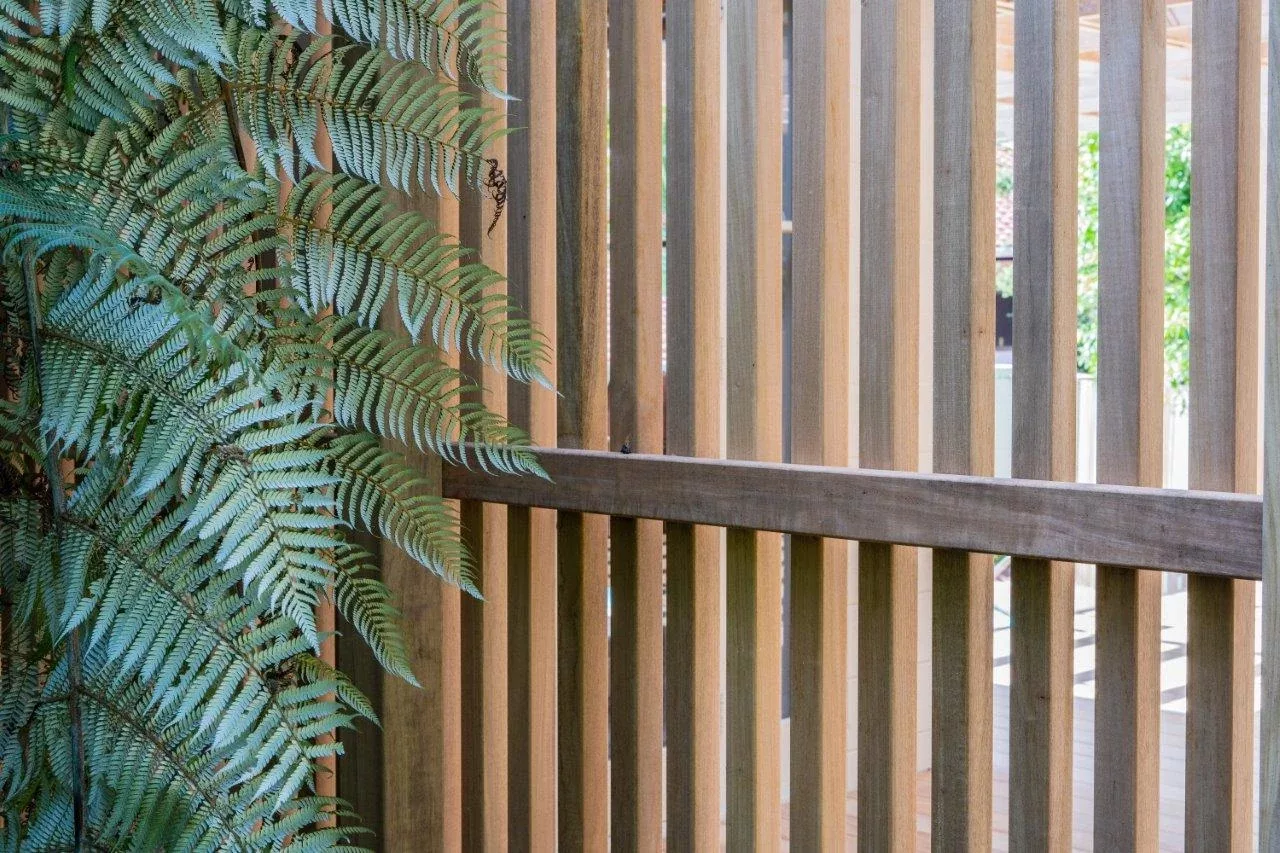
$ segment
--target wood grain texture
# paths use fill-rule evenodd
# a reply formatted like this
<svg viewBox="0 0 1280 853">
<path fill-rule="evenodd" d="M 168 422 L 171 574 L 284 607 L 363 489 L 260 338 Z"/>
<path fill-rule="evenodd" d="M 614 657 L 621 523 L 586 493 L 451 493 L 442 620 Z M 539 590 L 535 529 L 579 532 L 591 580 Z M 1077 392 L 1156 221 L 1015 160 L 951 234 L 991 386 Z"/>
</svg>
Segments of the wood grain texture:
<svg viewBox="0 0 1280 853">
<path fill-rule="evenodd" d="M 508 513 L 509 770 L 509 840 L 512 850 L 549 853 L 557 846 L 557 748 L 556 725 L 557 679 L 557 580 L 555 512 L 544 509 L 511 506 Z M 510 124 L 525 129 L 509 138 L 508 270 L 511 296 L 548 340 L 556 340 L 556 20 L 554 7 L 529 0 L 509 0 L 509 86 L 516 99 L 510 105 Z M 513 382 L 508 385 L 509 418 L 540 445 L 554 445 L 556 438 L 556 394 L 546 387 Z M 544 372 L 556 376 L 554 350 Z"/>
<path fill-rule="evenodd" d="M 922 37 L 919 0 L 863 4 L 861 30 L 861 169 L 859 359 L 861 375 L 858 431 L 860 464 L 873 468 L 912 470 L 918 465 L 918 372 L 920 273 L 920 41 Z M 858 550 L 858 843 L 863 851 L 904 849 L 914 837 L 917 700 L 918 554 L 910 548 L 863 542 Z"/>
<path fill-rule="evenodd" d="M 793 4 L 793 238 L 791 372 L 791 460 L 801 464 L 845 465 L 848 459 L 848 383 L 851 215 L 850 180 L 851 107 L 847 89 L 851 71 L 851 9 L 848 0 L 796 0 Z M 840 849 L 845 832 L 847 682 L 847 545 L 806 536 L 791 537 L 791 842 L 794 850 Z"/>
<path fill-rule="evenodd" d="M 607 179 L 606 174 L 607 30 L 604 4 L 590 0 L 557 0 L 557 336 L 558 440 L 563 447 L 603 449 L 607 440 L 607 399 L 606 376 Z M 558 651 L 559 685 L 558 719 L 560 764 L 559 825 L 560 849 L 600 851 L 608 845 L 608 759 L 607 518 L 562 512 L 558 520 Z"/>
<path fill-rule="evenodd" d="M 1264 525 L 1263 628 L 1261 645 L 1263 654 L 1261 730 L 1260 835 L 1259 850 L 1280 849 L 1280 594 L 1280 494 L 1280 386 L 1280 204 L 1280 63 L 1270 61 L 1267 74 L 1268 132 L 1265 155 L 1267 165 L 1265 330 L 1263 469 Z M 1280 56 L 1280 0 L 1271 0 L 1268 12 L 1268 56 Z"/>
<path fill-rule="evenodd" d="M 1165 5 L 1162 0 L 1104 4 L 1101 10 L 1099 227 L 1098 470 L 1100 482 L 1152 486 L 1161 485 L 1163 452 L 1164 197 Z M 1097 701 L 1095 705 L 1095 754 L 1107 758 L 1094 764 L 1094 849 L 1138 852 L 1158 845 L 1161 580 L 1158 573 L 1099 565 L 1097 572 Z"/>
<path fill-rule="evenodd" d="M 1016 73 L 1015 78 L 1014 285 L 1014 342 L 1012 472 L 1017 478 L 1074 479 L 1076 310 L 1077 18 L 1075 0 L 1032 0 L 1015 6 Z M 1015 559 L 1012 568 L 1012 637 L 1010 827 L 1011 849 L 1065 851 L 1071 844 L 1073 637 L 1073 566 Z"/>
<path fill-rule="evenodd" d="M 666 450 L 675 454 L 719 456 L 722 339 L 720 329 L 723 222 L 721 191 L 721 20 L 719 0 L 671 0 L 666 5 L 667 71 L 667 369 Z M 711 849 L 719 844 L 721 785 L 720 746 L 720 532 L 709 528 L 670 523 L 666 527 L 667 562 L 666 721 L 667 743 L 667 843 L 671 851 Z"/>
<path fill-rule="evenodd" d="M 614 0 L 610 4 L 610 372 L 609 393 L 610 447 L 661 453 L 663 441 L 662 389 L 662 10 L 658 4 Z M 610 521 L 610 569 L 611 611 L 610 646 L 611 846 L 614 851 L 658 851 L 662 845 L 663 764 L 663 693 L 653 687 L 663 683 L 663 542 L 660 522 L 616 517 Z"/>
<path fill-rule="evenodd" d="M 849 539 L 1087 563 L 1102 563 L 1252 580 L 1261 579 L 1261 499 L 1256 495 L 1021 480 L 663 456 L 629 455 L 547 448 L 538 451 L 552 482 L 527 477 L 495 476 L 451 467 L 444 471 L 444 495 L 511 504 Z"/>
<path fill-rule="evenodd" d="M 475 560 L 475 574 L 484 600 L 465 595 L 462 602 L 463 844 L 467 851 L 504 851 L 508 849 L 508 569 L 507 508 L 499 504 L 462 501 L 460 512 L 463 541 Z M 476 259 L 503 275 L 507 270 L 507 215 L 494 220 L 495 201 L 485 187 L 466 186 L 461 194 L 459 238 L 476 252 Z M 507 377 L 503 371 L 463 354 L 460 367 L 483 389 L 469 399 L 504 417 L 507 412 Z M 481 105 L 504 117 L 493 127 L 505 128 L 506 102 L 468 83 L 462 87 Z M 506 0 L 491 0 L 488 23 L 499 27 L 505 19 Z M 496 138 L 486 152 L 500 164 L 507 163 L 506 138 Z M 492 70 L 493 83 L 501 90 L 507 86 L 505 67 Z M 507 295 L 505 280 L 486 287 L 486 295 Z"/>
<path fill-rule="evenodd" d="M 736 177 L 728 183 L 727 256 L 727 447 L 729 457 L 779 462 L 782 451 L 782 172 L 782 65 L 783 5 L 781 0 L 747 0 L 727 8 L 728 80 L 727 171 Z M 735 529 L 726 532 L 727 611 L 727 848 L 767 851 L 779 848 L 781 788 L 780 736 L 782 616 L 781 537 L 775 533 Z"/>
<path fill-rule="evenodd" d="M 1195 155 L 1193 166 L 1190 392 L 1190 483 L 1193 487 L 1253 492 L 1257 489 L 1258 341 L 1258 228 L 1261 10 L 1259 0 L 1200 0 L 1192 6 L 1196 45 L 1192 60 Z M 1192 577 L 1189 586 L 1186 844 L 1189 851 L 1241 849 L 1252 845 L 1252 786 L 1254 605 L 1254 584 Z"/>
<path fill-rule="evenodd" d="M 934 299 L 934 471 L 991 476 L 994 462 L 994 315 L 994 235 L 996 9 L 984 0 L 935 4 Z M 994 577 L 990 555 L 950 551 L 933 552 L 932 809 L 932 844 L 935 851 L 989 851 L 992 829 L 992 618 Z"/>
</svg>

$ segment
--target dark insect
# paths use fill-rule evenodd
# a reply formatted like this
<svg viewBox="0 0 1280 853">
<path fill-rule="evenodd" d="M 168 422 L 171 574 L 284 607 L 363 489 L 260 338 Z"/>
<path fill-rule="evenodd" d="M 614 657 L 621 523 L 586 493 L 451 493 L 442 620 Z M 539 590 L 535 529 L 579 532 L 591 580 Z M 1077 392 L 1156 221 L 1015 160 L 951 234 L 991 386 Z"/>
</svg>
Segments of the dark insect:
<svg viewBox="0 0 1280 853">
<path fill-rule="evenodd" d="M 237 444 L 215 444 L 212 449 L 217 456 L 225 460 L 238 462 L 243 466 L 247 467 L 249 462 L 249 457 L 245 450 Z"/>
<path fill-rule="evenodd" d="M 484 181 L 484 186 L 489 189 L 490 196 L 495 201 L 495 209 L 493 218 L 485 234 L 490 235 L 498 223 L 504 210 L 507 199 L 507 178 L 504 172 L 500 167 L 499 162 L 496 158 L 489 158 L 485 161 L 489 164 L 489 171 Z"/>
</svg>

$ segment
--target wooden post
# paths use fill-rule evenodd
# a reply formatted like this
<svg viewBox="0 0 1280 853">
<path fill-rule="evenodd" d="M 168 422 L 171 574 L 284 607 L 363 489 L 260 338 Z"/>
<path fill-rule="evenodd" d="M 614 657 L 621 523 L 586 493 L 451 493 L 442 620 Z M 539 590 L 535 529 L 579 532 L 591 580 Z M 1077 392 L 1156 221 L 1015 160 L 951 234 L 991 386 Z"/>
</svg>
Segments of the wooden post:
<svg viewBox="0 0 1280 853">
<path fill-rule="evenodd" d="M 728 7 L 728 173 L 735 176 L 728 186 L 727 451 L 731 458 L 781 461 L 782 319 L 782 5 L 781 0 L 747 0 Z M 727 765 L 727 844 L 731 850 L 777 850 L 780 836 L 781 579 L 781 535 L 742 529 L 730 529 L 726 535 L 728 654 Z"/>
<path fill-rule="evenodd" d="M 1161 0 L 1145 0 L 1139 3 L 1107 3 L 1101 8 L 1098 399 L 1098 481 L 1126 485 L 1161 486 L 1163 454 L 1164 194 L 1165 9 Z M 1140 851 L 1158 847 L 1161 574 L 1113 566 L 1097 567 L 1097 699 L 1095 707 L 1094 845 L 1097 850 Z"/>
<path fill-rule="evenodd" d="M 934 306 L 934 471 L 991 476 L 994 462 L 994 356 L 995 132 L 996 8 L 985 0 L 935 4 Z M 935 850 L 978 851 L 990 849 L 992 827 L 992 618 L 994 578 L 991 556 L 954 551 L 933 552 L 932 829 Z"/>
<path fill-rule="evenodd" d="M 1078 18 L 1075 0 L 1027 0 L 1015 6 L 1014 348 L 1012 474 L 1022 478 L 1074 480 L 1075 446 L 1077 75 Z M 1074 567 L 1070 564 L 1014 558 L 1012 570 L 1012 682 L 1010 694 L 1010 849 L 1065 851 L 1071 846 Z"/>
<path fill-rule="evenodd" d="M 1280 426 L 1280 62 L 1268 62 L 1268 108 L 1266 220 L 1266 268 L 1264 402 L 1264 460 L 1263 483 L 1264 498 L 1263 659 L 1263 695 L 1261 721 L 1260 851 L 1280 848 Z M 1280 58 L 1280 0 L 1270 0 L 1268 24 L 1268 56 Z"/>
<path fill-rule="evenodd" d="M 662 331 L 662 10 L 660 4 L 615 0 L 610 5 L 611 157 L 610 161 L 611 319 L 609 407 L 611 450 L 660 454 L 663 442 Z M 663 543 L 661 522 L 620 517 L 610 519 L 610 581 L 613 611 L 610 642 L 611 843 L 613 851 L 658 851 L 662 845 L 663 763 L 663 693 L 655 687 L 663 682 Z"/>
<path fill-rule="evenodd" d="M 607 29 L 604 4 L 591 0 L 557 0 L 557 228 L 558 300 L 557 307 L 558 443 L 563 447 L 605 449 L 607 439 L 606 340 L 607 187 L 606 174 Z M 558 719 L 560 760 L 559 830 L 561 850 L 605 850 L 608 833 L 608 781 L 607 518 L 564 512 L 558 518 L 559 608 L 559 696 Z"/>
<path fill-rule="evenodd" d="M 850 57 L 851 12 L 848 0 L 795 0 L 793 7 L 793 88 L 794 224 L 792 290 L 792 462 L 806 464 L 846 465 L 848 461 L 848 348 L 851 275 L 850 242 Z M 796 850 L 837 850 L 845 846 L 848 545 L 842 542 L 806 536 L 791 537 L 791 845 Z"/>
<path fill-rule="evenodd" d="M 669 0 L 666 12 L 667 58 L 667 116 L 668 360 L 666 420 L 666 452 L 689 456 L 719 456 L 721 339 L 719 318 L 722 271 L 722 237 L 720 122 L 720 0 Z M 667 523 L 667 772 L 668 848 L 673 851 L 706 850 L 718 846 L 720 830 L 720 531 L 713 528 Z"/>
<path fill-rule="evenodd" d="M 1190 403 L 1190 484 L 1192 488 L 1252 492 L 1257 488 L 1258 251 L 1260 79 L 1260 0 L 1199 0 L 1192 6 L 1196 45 L 1193 54 L 1193 162 Z M 1254 584 L 1192 576 L 1189 581 L 1186 848 L 1189 852 L 1244 849 L 1252 844 L 1252 755 L 1254 703 Z"/>
<path fill-rule="evenodd" d="M 549 853 L 557 846 L 557 756 L 556 717 L 557 601 L 556 514 L 550 510 L 512 507 L 508 511 L 509 769 L 509 841 L 512 850 Z M 510 0 L 507 30 L 510 38 L 509 85 L 517 99 L 510 104 L 510 124 L 525 129 L 509 138 L 508 272 L 512 297 L 549 341 L 556 341 L 556 9 L 539 3 L 534 15 L 534 0 Z M 554 446 L 556 439 L 556 395 L 551 389 L 512 381 L 508 386 L 509 416 L 514 424 L 525 429 L 536 446 Z M 548 377 L 556 377 L 554 350 L 546 370 Z"/>
</svg>

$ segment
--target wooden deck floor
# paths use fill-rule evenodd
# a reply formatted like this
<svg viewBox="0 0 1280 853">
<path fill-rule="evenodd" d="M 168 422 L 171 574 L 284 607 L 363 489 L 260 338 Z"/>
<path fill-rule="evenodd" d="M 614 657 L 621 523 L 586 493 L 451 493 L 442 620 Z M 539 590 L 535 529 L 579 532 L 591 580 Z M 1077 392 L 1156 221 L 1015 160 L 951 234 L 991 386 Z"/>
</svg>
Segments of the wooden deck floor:
<svg viewBox="0 0 1280 853">
<path fill-rule="evenodd" d="M 1183 808 L 1185 717 L 1180 713 L 1165 711 L 1161 716 L 1161 774 L 1160 851 L 1183 851 Z M 1093 700 L 1077 698 L 1075 702 L 1075 733 L 1073 850 L 1093 851 Z M 995 700 L 995 736 L 993 816 L 993 851 L 1008 850 L 1008 688 L 997 686 Z M 917 814 L 917 850 L 930 850 L 930 773 L 926 771 L 918 775 Z M 847 849 L 856 850 L 856 794 L 850 793 L 847 807 Z M 790 835 L 785 805 L 782 830 L 784 842 Z"/>
</svg>

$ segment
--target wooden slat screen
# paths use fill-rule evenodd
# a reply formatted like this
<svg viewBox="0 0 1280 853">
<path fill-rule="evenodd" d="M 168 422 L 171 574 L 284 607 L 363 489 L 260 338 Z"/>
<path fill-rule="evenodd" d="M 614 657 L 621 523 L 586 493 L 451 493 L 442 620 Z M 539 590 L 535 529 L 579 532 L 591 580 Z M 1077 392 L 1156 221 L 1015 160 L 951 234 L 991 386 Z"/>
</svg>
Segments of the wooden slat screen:
<svg viewBox="0 0 1280 853">
<path fill-rule="evenodd" d="M 927 835 L 934 850 L 990 850 L 997 831 L 992 751 L 1009 750 L 1009 848 L 1058 851 L 1089 841 L 1073 822 L 1075 734 L 1075 563 L 1097 564 L 1092 847 L 1149 851 L 1162 846 L 1160 775 L 1162 571 L 1189 574 L 1185 845 L 1189 851 L 1252 847 L 1255 583 L 1274 560 L 1274 503 L 1257 497 L 1261 0 L 1194 0 L 1190 491 L 1163 489 L 1164 180 L 1166 7 L 1165 2 L 848 0 L 505 0 L 509 136 L 493 150 L 510 179 L 508 210 L 491 235 L 492 202 L 479 190 L 430 205 L 432 216 L 510 278 L 507 288 L 551 341 L 554 389 L 510 383 L 477 363 L 464 364 L 540 450 L 550 481 L 444 468 L 441 493 L 458 501 L 486 600 L 463 600 L 385 548 L 378 556 L 405 609 L 422 692 L 358 667 L 385 720 L 381 734 L 355 733 L 336 788 L 375 814 L 383 850 L 910 850 Z M 1082 25 L 1099 35 L 1098 486 L 1076 480 L 1077 173 Z M 994 347 L 997 87 L 1013 71 L 1013 479 L 996 479 Z M 995 742 L 992 554 L 1012 556 L 1008 744 Z M 1280 839 L 1280 759 L 1264 754 L 1263 850 Z M 932 605 L 919 625 L 921 567 L 932 563 Z M 1280 662 L 1269 656 L 1267 705 L 1280 700 Z M 1270 604 L 1267 638 L 1280 641 L 1280 605 Z M 783 684 L 783 627 L 789 619 L 790 683 Z M 933 723 L 920 733 L 917 706 L 926 693 Z M 1264 725 L 1264 743 L 1280 751 L 1280 726 Z M 1280 204 L 1270 197 L 1273 239 L 1280 240 Z M 921 472 L 921 443 L 932 441 L 932 471 Z M 1271 295 L 1274 364 L 1280 307 Z"/>
</svg>

